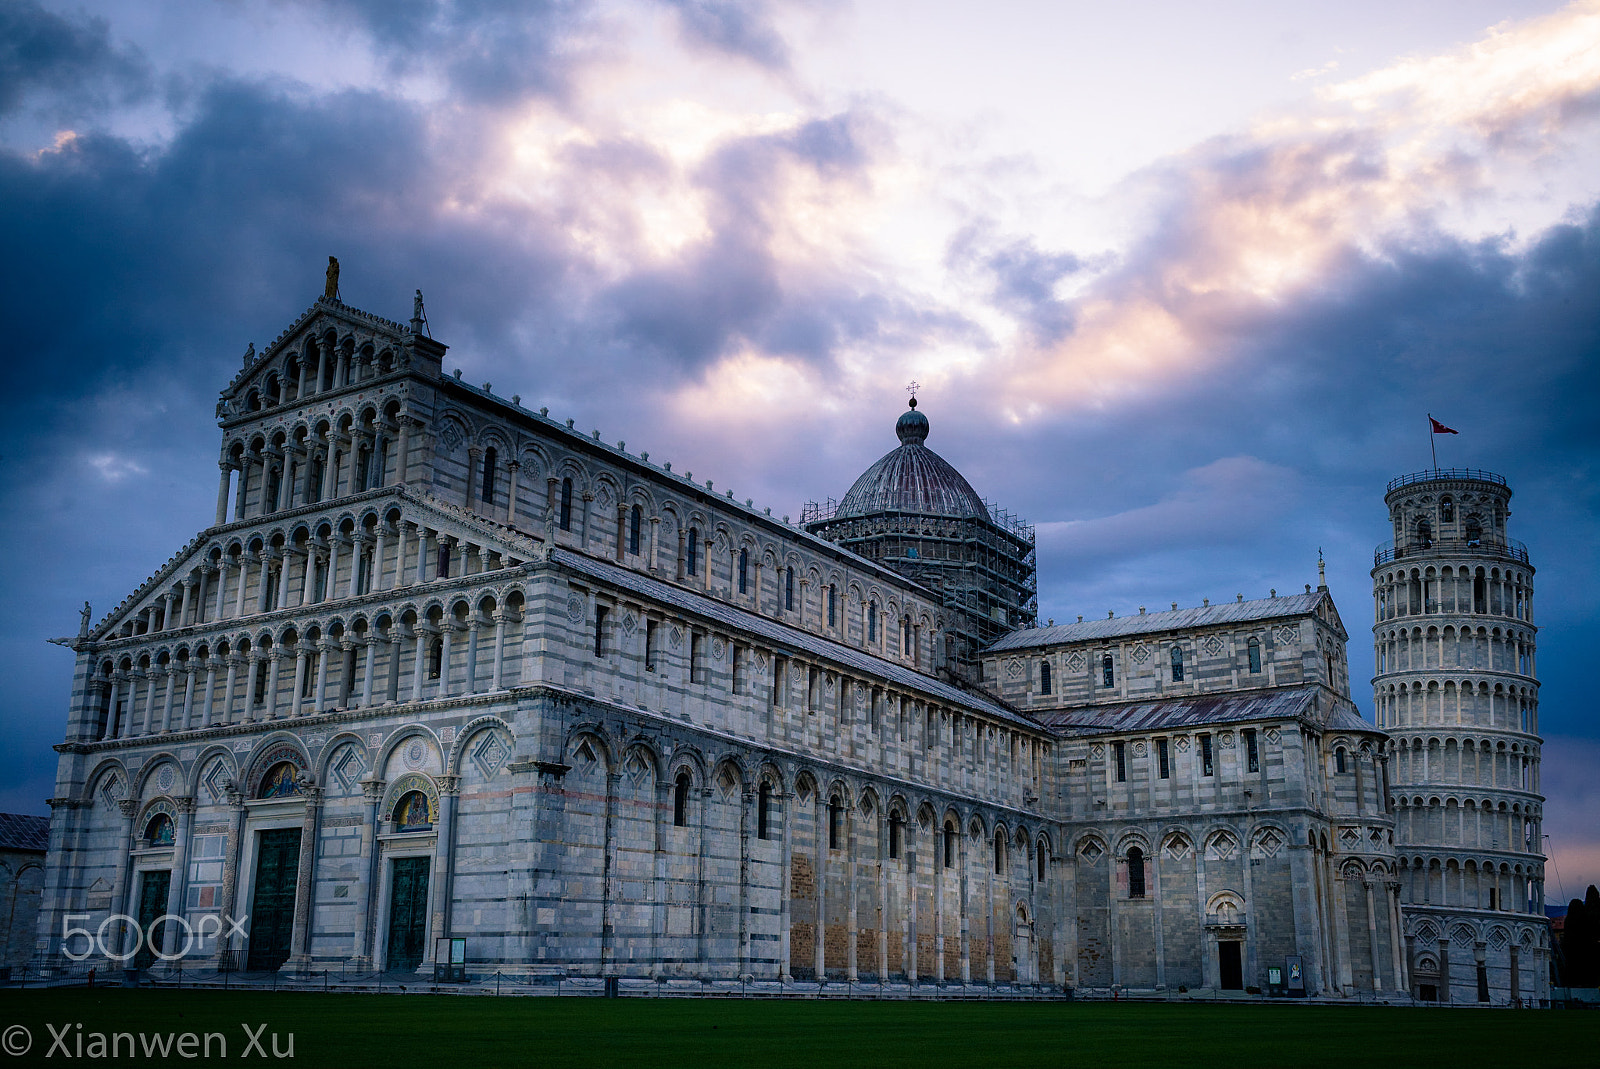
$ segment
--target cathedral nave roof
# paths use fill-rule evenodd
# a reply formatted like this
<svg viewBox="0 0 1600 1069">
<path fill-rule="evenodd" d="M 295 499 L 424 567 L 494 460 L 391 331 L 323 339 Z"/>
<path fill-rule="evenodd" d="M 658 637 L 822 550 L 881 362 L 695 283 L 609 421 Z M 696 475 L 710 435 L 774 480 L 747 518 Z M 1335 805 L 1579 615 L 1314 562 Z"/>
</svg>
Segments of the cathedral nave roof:
<svg viewBox="0 0 1600 1069">
<path fill-rule="evenodd" d="M 1250 623 L 1265 620 L 1313 614 L 1328 595 L 1324 590 L 1306 593 L 1129 616 L 1022 630 L 1003 636 L 986 649 L 986 653 L 1060 645 L 1095 639 L 1108 639 L 1148 633 L 1182 630 L 1211 625 Z"/>
<path fill-rule="evenodd" d="M 982 695 L 963 690 L 942 681 L 848 645 L 841 644 L 696 593 L 558 546 L 550 553 L 553 562 L 654 602 L 723 623 L 731 633 L 756 635 L 781 652 L 802 652 L 821 661 L 830 661 L 868 677 L 879 678 L 898 688 L 926 693 L 942 703 L 978 712 L 1038 733 L 1041 724 Z"/>
<path fill-rule="evenodd" d="M 1324 730 L 1378 731 L 1343 701 L 1330 702 L 1325 715 L 1319 711 L 1318 684 L 1304 685 L 1155 701 L 1142 701 L 1105 705 L 1082 706 L 1036 714 L 1042 725 L 1063 736 L 1134 733 L 1191 728 L 1232 722 L 1295 719 L 1315 725 Z"/>
</svg>

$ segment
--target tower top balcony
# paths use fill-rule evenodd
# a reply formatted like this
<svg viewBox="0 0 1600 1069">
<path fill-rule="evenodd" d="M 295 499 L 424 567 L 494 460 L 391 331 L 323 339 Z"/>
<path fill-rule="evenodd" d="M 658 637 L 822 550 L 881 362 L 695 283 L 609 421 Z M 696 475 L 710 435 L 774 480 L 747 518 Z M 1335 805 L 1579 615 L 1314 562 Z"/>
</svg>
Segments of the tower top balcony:
<svg viewBox="0 0 1600 1069">
<path fill-rule="evenodd" d="M 1434 468 L 1398 477 L 1389 482 L 1386 489 L 1386 494 L 1419 483 L 1441 481 L 1475 481 L 1484 482 L 1509 489 L 1507 481 L 1503 476 L 1486 470 L 1465 468 L 1452 468 L 1442 469 Z"/>
<path fill-rule="evenodd" d="M 1480 557 L 1513 560 L 1531 568 L 1527 546 L 1516 539 L 1507 538 L 1502 540 L 1438 539 L 1426 542 L 1415 541 L 1398 547 L 1392 539 L 1377 546 L 1374 555 L 1374 567 L 1381 567 L 1399 560 L 1426 557 Z"/>
</svg>

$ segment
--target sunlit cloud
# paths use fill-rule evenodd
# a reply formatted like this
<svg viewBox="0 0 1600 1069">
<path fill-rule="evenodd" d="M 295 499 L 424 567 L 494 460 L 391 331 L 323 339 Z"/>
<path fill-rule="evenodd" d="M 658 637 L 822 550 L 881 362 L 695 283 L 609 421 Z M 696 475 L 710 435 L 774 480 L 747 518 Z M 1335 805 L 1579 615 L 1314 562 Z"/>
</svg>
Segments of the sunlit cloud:
<svg viewBox="0 0 1600 1069">
<path fill-rule="evenodd" d="M 1437 228 L 1449 226 L 1462 202 L 1493 197 L 1485 172 L 1516 167 L 1530 173 L 1553 155 L 1574 152 L 1600 166 L 1593 144 L 1600 99 L 1600 7 L 1585 2 L 1550 17 L 1494 30 L 1487 39 L 1449 56 L 1411 60 L 1324 90 L 1303 114 L 1270 116 L 1245 135 L 1209 142 L 1154 168 L 1153 177 L 1167 191 L 1148 238 L 1126 250 L 1118 267 L 1104 273 L 1072 307 L 1077 326 L 1056 345 L 1029 347 L 1026 336 L 992 393 L 998 409 L 1021 419 L 1101 403 L 1108 397 L 1147 390 L 1227 361 L 1239 335 L 1287 301 L 1318 286 L 1333 267 L 1352 257 L 1383 257 L 1389 247 L 1429 241 Z M 1557 220 L 1568 205 L 1565 200 L 1545 206 L 1543 224 Z M 1571 191 L 1591 195 L 1600 187 L 1595 171 Z"/>
</svg>

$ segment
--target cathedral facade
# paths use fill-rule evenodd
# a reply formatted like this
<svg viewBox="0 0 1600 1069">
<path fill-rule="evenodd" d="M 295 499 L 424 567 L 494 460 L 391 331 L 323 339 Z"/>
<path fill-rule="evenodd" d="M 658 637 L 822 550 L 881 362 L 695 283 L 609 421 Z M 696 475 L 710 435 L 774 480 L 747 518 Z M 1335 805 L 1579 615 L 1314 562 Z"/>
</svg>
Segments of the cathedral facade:
<svg viewBox="0 0 1600 1069">
<path fill-rule="evenodd" d="M 896 426 L 901 442 L 838 503 L 793 522 L 443 369 L 445 346 L 429 338 L 419 301 L 408 326 L 346 307 L 331 289 L 223 389 L 216 519 L 98 624 L 85 612 L 55 793 L 38 951 L 48 959 L 261 971 L 324 966 L 518 975 L 995 984 L 1403 997 L 1426 975 L 1434 997 L 1471 1000 L 1411 918 L 1407 880 L 1434 830 L 1397 812 L 1395 754 L 1414 745 L 1360 718 L 1349 696 L 1343 624 L 1325 587 L 1287 596 L 1058 626 L 1034 627 L 1032 532 L 989 504 L 927 446 L 928 418 L 913 409 Z M 1517 895 L 1470 913 L 1507 993 L 1538 998 L 1547 986 L 1546 938 Z M 1506 975 L 1490 920 L 1513 934 Z M 1462 887 L 1432 901 L 1461 908 Z"/>
</svg>

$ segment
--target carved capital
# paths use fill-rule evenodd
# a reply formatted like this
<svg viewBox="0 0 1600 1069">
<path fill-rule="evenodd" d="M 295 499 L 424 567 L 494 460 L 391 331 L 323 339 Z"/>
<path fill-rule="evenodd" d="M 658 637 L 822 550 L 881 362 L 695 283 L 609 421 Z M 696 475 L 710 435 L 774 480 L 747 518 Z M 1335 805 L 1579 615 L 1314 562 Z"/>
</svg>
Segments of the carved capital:
<svg viewBox="0 0 1600 1069">
<path fill-rule="evenodd" d="M 131 820 L 136 816 L 139 808 L 139 800 L 135 798 L 118 800 L 117 805 L 122 815 L 127 819 Z"/>
</svg>

